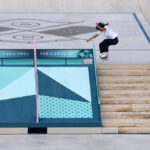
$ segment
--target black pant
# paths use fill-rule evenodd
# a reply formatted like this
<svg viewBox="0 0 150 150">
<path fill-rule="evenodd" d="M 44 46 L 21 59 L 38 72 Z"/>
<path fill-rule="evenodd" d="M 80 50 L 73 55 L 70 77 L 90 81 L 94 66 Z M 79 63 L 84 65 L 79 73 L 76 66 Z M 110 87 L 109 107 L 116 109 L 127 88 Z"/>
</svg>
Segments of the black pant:
<svg viewBox="0 0 150 150">
<path fill-rule="evenodd" d="M 100 51 L 101 53 L 106 52 L 108 52 L 108 47 L 111 45 L 116 45 L 119 41 L 117 37 L 113 39 L 106 39 L 102 41 L 99 45 Z"/>
</svg>

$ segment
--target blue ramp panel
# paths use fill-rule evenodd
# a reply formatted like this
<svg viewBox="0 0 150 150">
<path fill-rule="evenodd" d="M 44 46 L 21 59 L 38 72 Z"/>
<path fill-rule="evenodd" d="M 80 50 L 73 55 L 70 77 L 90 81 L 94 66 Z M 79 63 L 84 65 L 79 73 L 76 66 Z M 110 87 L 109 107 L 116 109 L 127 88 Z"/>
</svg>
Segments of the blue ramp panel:
<svg viewBox="0 0 150 150">
<path fill-rule="evenodd" d="M 65 65 L 54 66 L 50 65 L 42 65 L 38 67 L 39 99 L 39 124 L 36 123 L 36 98 L 35 81 L 34 66 L 9 66 L 4 66 L 0 67 L 0 127 L 84 127 L 101 126 L 100 110 L 97 97 L 95 76 L 94 65 L 79 65 L 81 66 L 69 65 L 65 66 Z"/>
<path fill-rule="evenodd" d="M 94 67 L 93 65 L 88 65 L 74 66 L 68 65 L 70 66 L 60 66 L 42 67 L 38 67 L 39 89 L 39 115 L 40 123 L 42 123 L 46 124 L 50 122 L 49 126 L 87 126 L 85 127 L 94 126 L 101 126 L 100 110 L 97 97 L 95 80 Z"/>
<path fill-rule="evenodd" d="M 0 126 L 5 127 L 10 126 L 8 127 L 25 126 L 29 123 L 35 123 L 36 117 L 36 102 L 35 89 L 34 68 L 32 67 L 0 67 Z"/>
</svg>

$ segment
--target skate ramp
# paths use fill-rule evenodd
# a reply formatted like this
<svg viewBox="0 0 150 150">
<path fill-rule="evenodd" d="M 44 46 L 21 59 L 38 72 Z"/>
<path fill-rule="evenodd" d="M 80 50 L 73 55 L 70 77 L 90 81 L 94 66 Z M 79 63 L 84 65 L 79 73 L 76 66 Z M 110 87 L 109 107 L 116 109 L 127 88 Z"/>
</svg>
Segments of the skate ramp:
<svg viewBox="0 0 150 150">
<path fill-rule="evenodd" d="M 37 65 L 38 63 L 37 71 L 37 75 L 34 70 L 33 59 L 33 50 L 23 50 L 19 49 L 17 50 L 9 49 L 11 50 L 0 50 L 0 59 L 2 60 L 0 66 L 0 127 L 96 127 L 101 126 L 100 108 L 99 107 L 100 102 L 98 93 L 99 93 L 97 86 L 96 67 L 96 63 L 88 64 L 84 64 L 84 59 L 92 59 L 92 62 L 95 62 L 94 54 L 92 49 L 82 49 L 56 50 L 37 50 Z M 37 117 L 39 121 L 36 120 L 36 115 Z M 37 77 L 35 80 L 35 73 Z"/>
</svg>

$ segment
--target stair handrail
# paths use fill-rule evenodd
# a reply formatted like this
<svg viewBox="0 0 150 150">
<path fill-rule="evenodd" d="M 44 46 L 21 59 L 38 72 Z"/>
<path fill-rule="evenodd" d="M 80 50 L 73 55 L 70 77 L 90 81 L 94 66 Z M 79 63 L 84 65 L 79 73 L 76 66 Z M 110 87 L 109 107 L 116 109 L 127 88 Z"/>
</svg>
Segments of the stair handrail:
<svg viewBox="0 0 150 150">
<path fill-rule="evenodd" d="M 99 89 L 98 78 L 97 69 L 96 62 L 96 58 L 95 47 L 94 40 L 92 40 L 93 56 L 93 60 L 95 72 L 96 85 L 97 95 L 99 105 L 100 103 L 100 94 Z"/>
</svg>

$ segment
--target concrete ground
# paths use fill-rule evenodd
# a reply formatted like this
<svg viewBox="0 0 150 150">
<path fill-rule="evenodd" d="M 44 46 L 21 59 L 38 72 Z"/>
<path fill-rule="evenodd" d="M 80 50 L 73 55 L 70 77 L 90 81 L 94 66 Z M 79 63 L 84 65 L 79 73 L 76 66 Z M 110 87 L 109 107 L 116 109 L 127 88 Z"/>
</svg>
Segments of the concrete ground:
<svg viewBox="0 0 150 150">
<path fill-rule="evenodd" d="M 70 49 L 92 48 L 92 43 L 86 43 L 86 39 L 87 39 L 96 33 L 95 27 L 95 23 L 101 21 L 110 23 L 110 27 L 116 32 L 118 33 L 119 40 L 119 44 L 115 46 L 110 46 L 110 58 L 106 61 L 102 61 L 99 57 L 99 44 L 104 38 L 100 36 L 95 40 L 97 63 L 102 64 L 150 64 L 150 26 L 142 14 L 140 12 L 136 13 L 56 13 L 51 14 L 49 13 L 34 13 L 30 14 L 20 13 L 4 13 L 0 14 L 0 49 L 16 49 L 14 48 L 22 49 L 26 49 L 30 48 L 33 49 L 33 39 L 36 39 L 37 43 L 37 48 L 42 49 L 46 48 L 57 49 L 62 49 L 66 48 Z"/>
<path fill-rule="evenodd" d="M 7 149 L 16 150 L 20 150 L 18 149 L 25 150 L 94 150 L 142 150 L 140 149 L 148 150 L 150 149 L 150 145 L 149 138 L 150 140 L 150 135 L 136 135 L 138 134 L 132 135 L 116 135 L 108 134 L 98 135 L 94 135 L 90 134 L 92 135 L 15 135 L 17 136 L 4 135 L 0 136 L 0 150 L 9 150 Z"/>
</svg>

